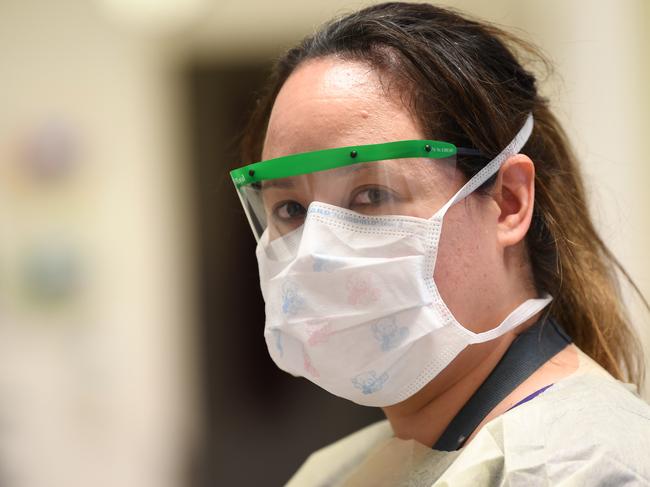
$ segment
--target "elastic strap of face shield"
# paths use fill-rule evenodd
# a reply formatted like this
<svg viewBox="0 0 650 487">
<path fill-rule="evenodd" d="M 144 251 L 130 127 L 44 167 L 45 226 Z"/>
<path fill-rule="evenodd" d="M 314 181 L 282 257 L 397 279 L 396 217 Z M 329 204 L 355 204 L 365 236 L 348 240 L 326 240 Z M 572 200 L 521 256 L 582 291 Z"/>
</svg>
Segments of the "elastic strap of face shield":
<svg viewBox="0 0 650 487">
<path fill-rule="evenodd" d="M 509 144 L 493 159 L 476 174 L 436 213 L 435 217 L 442 217 L 450 207 L 462 200 L 472 193 L 496 173 L 507 159 L 520 151 L 528 140 L 532 132 L 534 123 L 532 113 L 529 113 L 524 124 Z"/>
</svg>

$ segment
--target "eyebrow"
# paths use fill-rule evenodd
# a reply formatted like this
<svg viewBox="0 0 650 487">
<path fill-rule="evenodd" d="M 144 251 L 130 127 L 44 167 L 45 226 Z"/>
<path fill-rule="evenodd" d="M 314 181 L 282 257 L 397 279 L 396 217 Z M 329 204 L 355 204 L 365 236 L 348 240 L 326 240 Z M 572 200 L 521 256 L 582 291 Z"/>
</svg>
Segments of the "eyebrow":
<svg viewBox="0 0 650 487">
<path fill-rule="evenodd" d="M 373 169 L 377 166 L 370 166 L 376 164 L 376 162 L 372 162 L 370 163 L 352 164 L 352 165 L 340 167 L 333 170 L 329 169 L 338 177 L 342 177 L 354 172 L 366 171 L 367 170 Z M 260 188 L 262 191 L 271 188 L 279 188 L 286 189 L 295 187 L 294 177 L 289 178 L 275 179 L 263 181 Z"/>
<path fill-rule="evenodd" d="M 262 191 L 266 189 L 273 188 L 285 188 L 283 189 L 292 188 L 295 186 L 294 182 L 292 178 L 286 178 L 282 179 L 278 179 L 268 180 L 262 181 L 260 188 Z"/>
</svg>

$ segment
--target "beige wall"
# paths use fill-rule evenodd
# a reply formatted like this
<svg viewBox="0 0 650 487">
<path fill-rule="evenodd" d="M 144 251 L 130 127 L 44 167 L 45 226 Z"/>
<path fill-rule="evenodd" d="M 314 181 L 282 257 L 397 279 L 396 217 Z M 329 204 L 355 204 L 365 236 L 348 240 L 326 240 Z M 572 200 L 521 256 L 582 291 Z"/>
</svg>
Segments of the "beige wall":
<svg viewBox="0 0 650 487">
<path fill-rule="evenodd" d="M 153 40 L 110 22 L 92 2 L 71 0 L 36 2 L 4 0 L 0 4 L 0 248 L 0 448 L 0 485 L 36 487 L 118 486 L 159 487 L 183 485 L 187 453 L 195 425 L 196 388 L 194 370 L 191 253 L 188 249 L 191 217 L 184 192 L 187 166 L 180 163 L 174 99 L 167 61 Z M 80 265 L 79 283 L 72 294 L 54 305 L 25 290 L 25 266 L 32 262 L 25 253 L 34 247 L 46 255 L 63 251 Z M 70 173 L 48 183 L 31 174 L 29 151 L 52 126 L 64 127 L 79 149 Z"/>
</svg>

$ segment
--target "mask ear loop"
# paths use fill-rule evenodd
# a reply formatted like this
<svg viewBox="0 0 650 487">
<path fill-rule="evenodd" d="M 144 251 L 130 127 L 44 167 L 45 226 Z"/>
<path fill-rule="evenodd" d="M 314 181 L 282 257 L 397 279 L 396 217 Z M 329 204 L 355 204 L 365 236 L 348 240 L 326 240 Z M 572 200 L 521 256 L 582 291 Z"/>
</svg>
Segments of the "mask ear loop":
<svg viewBox="0 0 650 487">
<path fill-rule="evenodd" d="M 432 218 L 442 219 L 449 208 L 465 198 L 473 192 L 498 171 L 504 162 L 512 155 L 519 153 L 531 135 L 534 123 L 532 113 L 529 113 L 523 126 L 508 145 L 491 161 L 485 166 L 460 189 Z M 543 309 L 552 301 L 552 297 L 547 293 L 539 298 L 527 300 L 516 308 L 500 325 L 493 329 L 478 334 L 462 328 L 470 338 L 468 343 L 481 343 L 495 338 L 514 328 L 527 319 Z"/>
<path fill-rule="evenodd" d="M 432 219 L 442 218 L 450 207 L 457 203 L 465 198 L 477 189 L 499 170 L 503 163 L 511 156 L 518 153 L 523 147 L 531 135 L 534 123 L 532 113 L 529 113 L 523 126 L 508 145 L 491 161 L 487 164 L 462 187 L 448 202 L 435 213 Z"/>
<path fill-rule="evenodd" d="M 550 294 L 544 293 L 540 298 L 530 299 L 524 302 L 512 311 L 504 320 L 501 324 L 494 328 L 480 333 L 476 333 L 466 330 L 470 337 L 469 344 L 474 344 L 481 343 L 492 340 L 502 335 L 515 328 L 545 308 L 553 299 Z"/>
</svg>

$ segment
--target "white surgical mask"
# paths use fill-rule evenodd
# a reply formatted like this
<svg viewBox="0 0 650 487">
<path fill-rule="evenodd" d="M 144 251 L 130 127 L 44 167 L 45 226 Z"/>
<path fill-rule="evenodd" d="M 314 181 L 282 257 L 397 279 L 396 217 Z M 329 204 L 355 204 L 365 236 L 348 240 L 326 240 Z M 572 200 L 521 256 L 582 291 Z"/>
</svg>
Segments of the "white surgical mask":
<svg viewBox="0 0 650 487">
<path fill-rule="evenodd" d="M 441 296 L 433 276 L 444 216 L 451 206 L 469 195 L 494 174 L 508 157 L 519 152 L 532 132 L 532 115 L 510 144 L 466 184 L 430 219 L 407 216 L 368 216 L 321 202 L 311 202 L 303 225 L 291 233 L 272 241 L 264 234 L 257 247 L 261 287 L 266 305 L 265 336 L 271 357 L 280 368 L 294 375 L 305 377 L 335 395 L 369 406 L 388 406 L 409 398 L 433 379 L 469 345 L 493 340 L 526 321 L 545 307 L 552 300 L 550 296 L 525 301 L 492 330 L 477 334 L 462 326 L 451 313 Z"/>
</svg>

